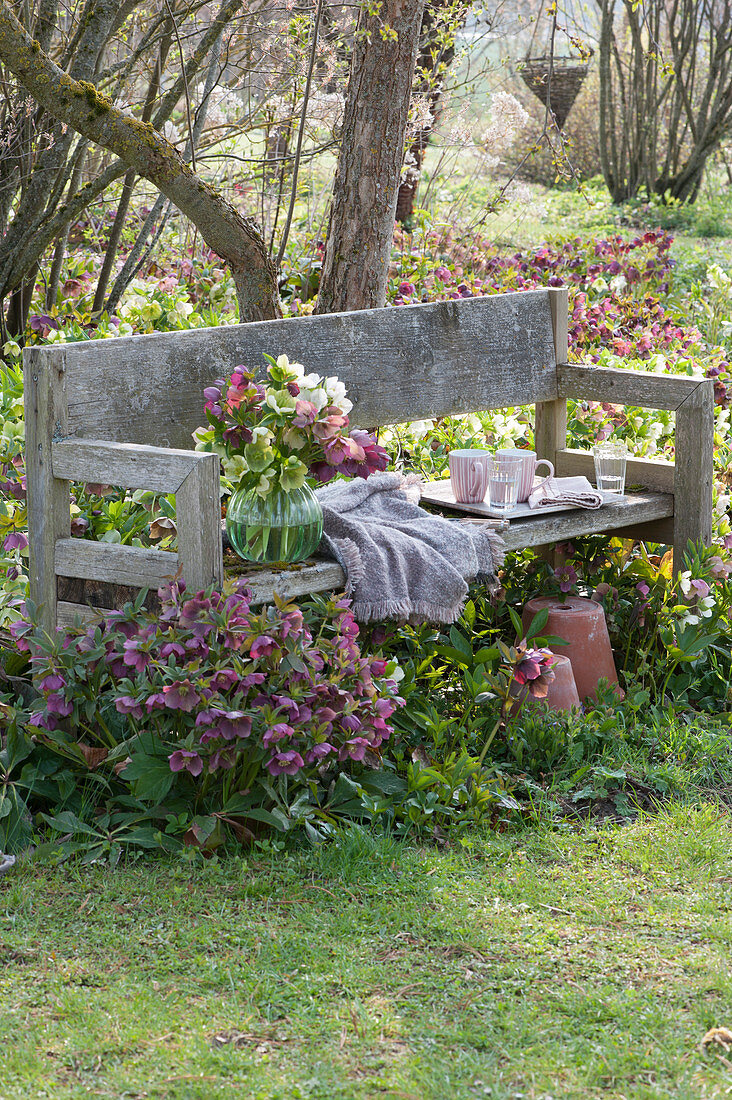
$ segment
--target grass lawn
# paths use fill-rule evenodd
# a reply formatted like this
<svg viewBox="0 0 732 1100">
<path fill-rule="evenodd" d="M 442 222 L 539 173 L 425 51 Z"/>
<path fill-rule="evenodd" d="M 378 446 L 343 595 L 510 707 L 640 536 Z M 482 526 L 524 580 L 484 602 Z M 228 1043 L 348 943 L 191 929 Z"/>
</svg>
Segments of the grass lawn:
<svg viewBox="0 0 732 1100">
<path fill-rule="evenodd" d="M 264 852 L 196 865 L 139 862 L 110 874 L 104 867 L 23 865 L 1 880 L 3 986 L 0 998 L 0 1092 L 4 1100 L 30 1097 L 207 1098 L 211 1097 L 428 1100 L 595 1098 L 708 1098 L 732 1095 L 732 1065 L 720 1047 L 702 1052 L 698 1046 L 708 1027 L 732 1025 L 732 829 L 729 818 L 712 807 L 694 810 L 674 807 L 628 828 L 571 832 L 529 831 L 509 838 L 484 833 L 465 847 L 418 850 L 354 830 L 318 852 Z"/>
</svg>

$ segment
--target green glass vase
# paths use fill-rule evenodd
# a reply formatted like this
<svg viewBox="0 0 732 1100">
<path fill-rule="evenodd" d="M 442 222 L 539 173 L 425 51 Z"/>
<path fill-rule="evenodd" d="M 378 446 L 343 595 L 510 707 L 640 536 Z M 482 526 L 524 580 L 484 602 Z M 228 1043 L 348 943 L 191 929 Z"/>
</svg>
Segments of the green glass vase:
<svg viewBox="0 0 732 1100">
<path fill-rule="evenodd" d="M 226 518 L 227 535 L 234 550 L 244 560 L 257 563 L 298 562 L 313 554 L 321 539 L 323 518 L 320 504 L 312 489 L 306 484 L 287 493 L 277 487 L 264 498 L 253 489 L 237 489 L 229 499 Z"/>
</svg>

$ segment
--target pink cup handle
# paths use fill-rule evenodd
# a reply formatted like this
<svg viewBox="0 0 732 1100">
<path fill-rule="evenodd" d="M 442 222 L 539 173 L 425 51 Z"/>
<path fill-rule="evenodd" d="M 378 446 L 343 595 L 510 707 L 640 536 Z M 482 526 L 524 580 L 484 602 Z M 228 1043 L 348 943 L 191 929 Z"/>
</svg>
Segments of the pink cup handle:
<svg viewBox="0 0 732 1100">
<path fill-rule="evenodd" d="M 541 459 L 536 462 L 536 470 L 542 464 L 546 465 L 549 469 L 549 473 L 543 479 L 540 483 L 541 486 L 547 480 L 548 480 L 554 476 L 554 467 L 552 463 L 548 460 Z"/>
<path fill-rule="evenodd" d="M 472 499 L 479 496 L 483 474 L 483 469 L 481 461 L 477 459 L 473 459 L 470 464 L 470 495 Z"/>
</svg>

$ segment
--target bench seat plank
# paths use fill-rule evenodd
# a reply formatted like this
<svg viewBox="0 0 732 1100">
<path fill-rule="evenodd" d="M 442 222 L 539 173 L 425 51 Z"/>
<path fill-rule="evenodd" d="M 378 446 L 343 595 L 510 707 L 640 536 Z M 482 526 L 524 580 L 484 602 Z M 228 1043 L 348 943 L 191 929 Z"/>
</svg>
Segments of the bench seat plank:
<svg viewBox="0 0 732 1100">
<path fill-rule="evenodd" d="M 579 509 L 534 516 L 510 522 L 508 530 L 503 532 L 502 536 L 509 550 L 534 547 L 565 541 L 574 537 L 599 533 L 610 533 L 651 521 L 660 520 L 672 517 L 674 513 L 674 498 L 670 493 L 643 492 L 629 493 L 617 501 L 608 502 L 599 509 Z"/>
<path fill-rule="evenodd" d="M 623 530 L 653 521 L 664 520 L 673 516 L 673 496 L 663 493 L 642 492 L 629 494 L 596 510 L 574 509 L 566 512 L 537 515 L 509 522 L 508 528 L 500 532 L 509 550 L 540 546 L 563 541 L 583 535 L 616 531 L 621 534 Z M 257 568 L 247 575 L 245 563 L 241 571 L 253 593 L 253 605 L 260 605 L 270 600 L 273 592 L 284 598 L 293 598 L 311 593 L 344 590 L 345 576 L 337 562 L 315 559 L 298 565 L 279 568 Z M 93 618 L 96 610 L 86 605 L 58 600 L 58 625 L 64 627 L 70 625 L 77 614 L 85 621 Z M 153 551 L 156 556 L 163 552 Z"/>
</svg>

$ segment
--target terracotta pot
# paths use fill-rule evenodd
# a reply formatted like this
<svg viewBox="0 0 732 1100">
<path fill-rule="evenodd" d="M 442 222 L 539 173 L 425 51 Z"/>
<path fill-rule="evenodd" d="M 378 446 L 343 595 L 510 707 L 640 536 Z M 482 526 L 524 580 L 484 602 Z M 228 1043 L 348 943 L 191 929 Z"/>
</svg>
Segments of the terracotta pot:
<svg viewBox="0 0 732 1100">
<path fill-rule="evenodd" d="M 523 708 L 546 704 L 550 709 L 558 711 L 568 711 L 581 705 L 570 661 L 566 656 L 557 655 L 552 666 L 555 676 L 554 680 L 549 684 L 547 696 L 543 699 L 536 699 L 529 694 L 527 685 L 516 685 L 516 695 L 524 697 Z"/>
<path fill-rule="evenodd" d="M 616 685 L 615 692 L 621 700 L 625 695 L 619 685 L 603 608 L 591 600 L 578 597 L 567 597 L 563 602 L 554 597 L 538 597 L 528 601 L 523 610 L 522 620 L 524 629 L 528 629 L 535 615 L 545 607 L 550 615 L 542 633 L 558 636 L 569 644 L 557 648 L 557 654 L 567 657 L 570 661 L 579 698 L 595 697 L 598 683 L 601 677 Z"/>
</svg>

